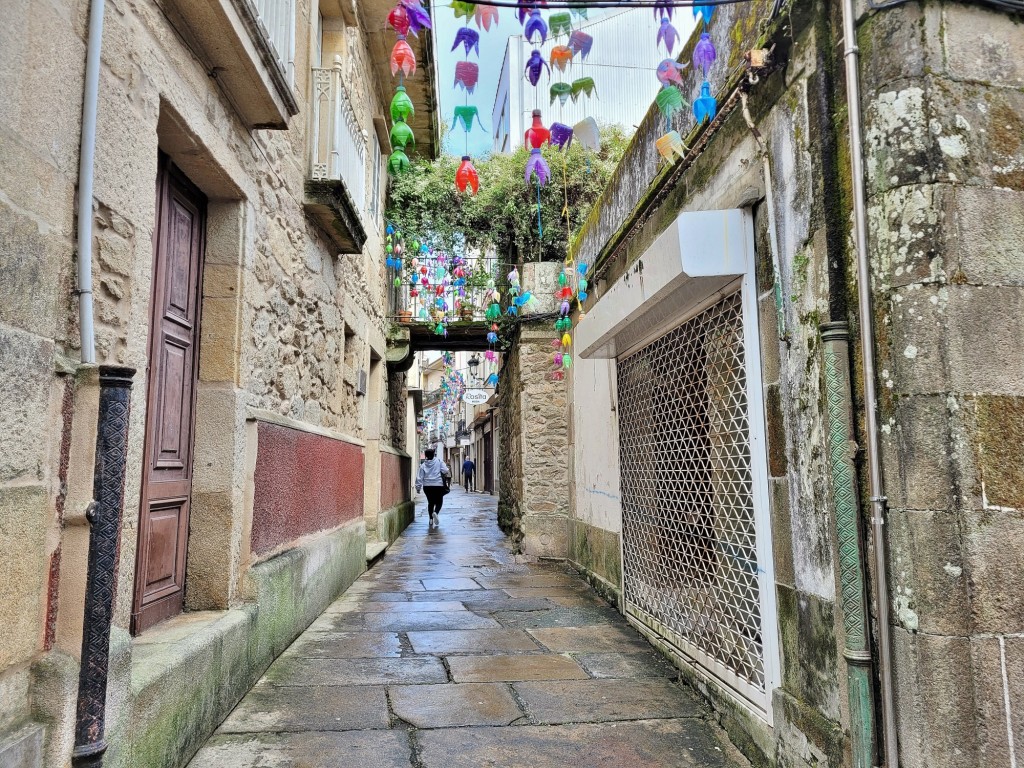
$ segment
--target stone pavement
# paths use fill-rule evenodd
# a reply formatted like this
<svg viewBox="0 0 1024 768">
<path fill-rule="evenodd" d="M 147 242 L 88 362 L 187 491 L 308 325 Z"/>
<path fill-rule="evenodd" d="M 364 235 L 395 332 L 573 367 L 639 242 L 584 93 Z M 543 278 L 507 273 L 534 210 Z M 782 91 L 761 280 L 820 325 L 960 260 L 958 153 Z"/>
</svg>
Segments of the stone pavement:
<svg viewBox="0 0 1024 768">
<path fill-rule="evenodd" d="M 746 765 L 707 717 L 707 711 L 677 682 L 676 672 L 581 579 L 561 564 L 517 564 L 496 524 L 495 498 L 455 488 L 446 500 L 439 528 L 429 530 L 422 502 L 416 520 L 380 561 L 314 622 L 272 666 L 190 764 L 190 768 L 337 768 L 344 766 L 367 768 L 566 768 L 660 766 L 687 768 L 737 768 Z"/>
</svg>

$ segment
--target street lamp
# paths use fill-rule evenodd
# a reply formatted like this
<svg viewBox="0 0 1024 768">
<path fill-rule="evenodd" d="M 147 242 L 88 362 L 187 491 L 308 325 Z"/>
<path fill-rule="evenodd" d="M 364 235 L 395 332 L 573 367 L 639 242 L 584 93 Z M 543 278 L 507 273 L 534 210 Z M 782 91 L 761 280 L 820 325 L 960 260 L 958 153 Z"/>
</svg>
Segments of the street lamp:
<svg viewBox="0 0 1024 768">
<path fill-rule="evenodd" d="M 477 370 L 481 362 L 474 352 L 467 362 L 469 368 L 470 374 L 472 379 L 476 380 L 478 378 L 477 374 Z"/>
</svg>

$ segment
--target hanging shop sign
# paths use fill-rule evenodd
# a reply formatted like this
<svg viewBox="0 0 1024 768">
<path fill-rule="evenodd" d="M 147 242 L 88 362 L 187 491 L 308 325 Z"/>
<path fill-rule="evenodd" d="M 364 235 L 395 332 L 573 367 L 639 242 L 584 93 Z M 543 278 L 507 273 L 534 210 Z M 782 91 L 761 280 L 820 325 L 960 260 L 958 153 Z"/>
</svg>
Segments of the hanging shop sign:
<svg viewBox="0 0 1024 768">
<path fill-rule="evenodd" d="M 488 392 L 480 389 L 472 389 L 465 392 L 462 399 L 466 403 L 472 405 L 480 405 L 486 402 L 490 396 Z"/>
</svg>

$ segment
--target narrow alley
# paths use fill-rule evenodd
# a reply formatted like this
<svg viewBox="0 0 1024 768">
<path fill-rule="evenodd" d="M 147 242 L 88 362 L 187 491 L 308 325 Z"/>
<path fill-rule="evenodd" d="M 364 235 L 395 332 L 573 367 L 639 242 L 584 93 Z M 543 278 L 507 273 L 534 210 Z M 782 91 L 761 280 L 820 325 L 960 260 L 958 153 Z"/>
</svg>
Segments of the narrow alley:
<svg viewBox="0 0 1024 768">
<path fill-rule="evenodd" d="M 294 642 L 239 705 L 190 764 L 191 768 L 264 768 L 271 765 L 452 768 L 490 766 L 662 766 L 730 768 L 746 765 L 708 717 L 706 709 L 677 682 L 677 672 L 579 577 L 561 565 L 517 564 L 495 522 L 495 497 L 456 489 L 448 496 L 439 528 L 430 528 L 421 502 L 416 520 L 388 552 Z"/>
</svg>

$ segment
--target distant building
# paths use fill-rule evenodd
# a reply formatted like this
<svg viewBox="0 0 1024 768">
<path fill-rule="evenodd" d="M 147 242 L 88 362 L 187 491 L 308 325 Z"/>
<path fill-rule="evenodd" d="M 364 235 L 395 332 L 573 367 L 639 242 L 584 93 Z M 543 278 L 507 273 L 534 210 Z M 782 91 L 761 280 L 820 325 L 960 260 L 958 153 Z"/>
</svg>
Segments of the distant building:
<svg viewBox="0 0 1024 768">
<path fill-rule="evenodd" d="M 524 70 L 531 53 L 537 47 L 520 35 L 509 37 L 492 113 L 493 152 L 510 153 L 518 147 L 530 122 L 532 109 L 543 110 L 546 125 L 554 121 L 572 125 L 590 115 L 600 124 L 618 124 L 630 130 L 640 123 L 655 97 L 660 86 L 655 76 L 656 65 L 668 55 L 664 47 L 656 44 L 660 20 L 647 9 L 629 9 L 586 22 L 576 27 L 593 37 L 593 46 L 586 59 L 576 56 L 563 74 L 553 67 L 550 78 L 545 69 L 536 89 L 525 79 Z M 593 78 L 597 90 L 590 96 L 580 94 L 575 103 L 570 97 L 563 106 L 557 98 L 551 102 L 550 86 L 561 79 L 568 83 L 583 77 Z M 680 9 L 673 22 L 684 41 L 695 24 L 689 9 Z M 552 47 L 567 44 L 566 35 L 550 38 L 540 49 L 545 60 L 549 63 Z M 682 43 L 678 43 L 673 52 L 678 55 Z"/>
</svg>

